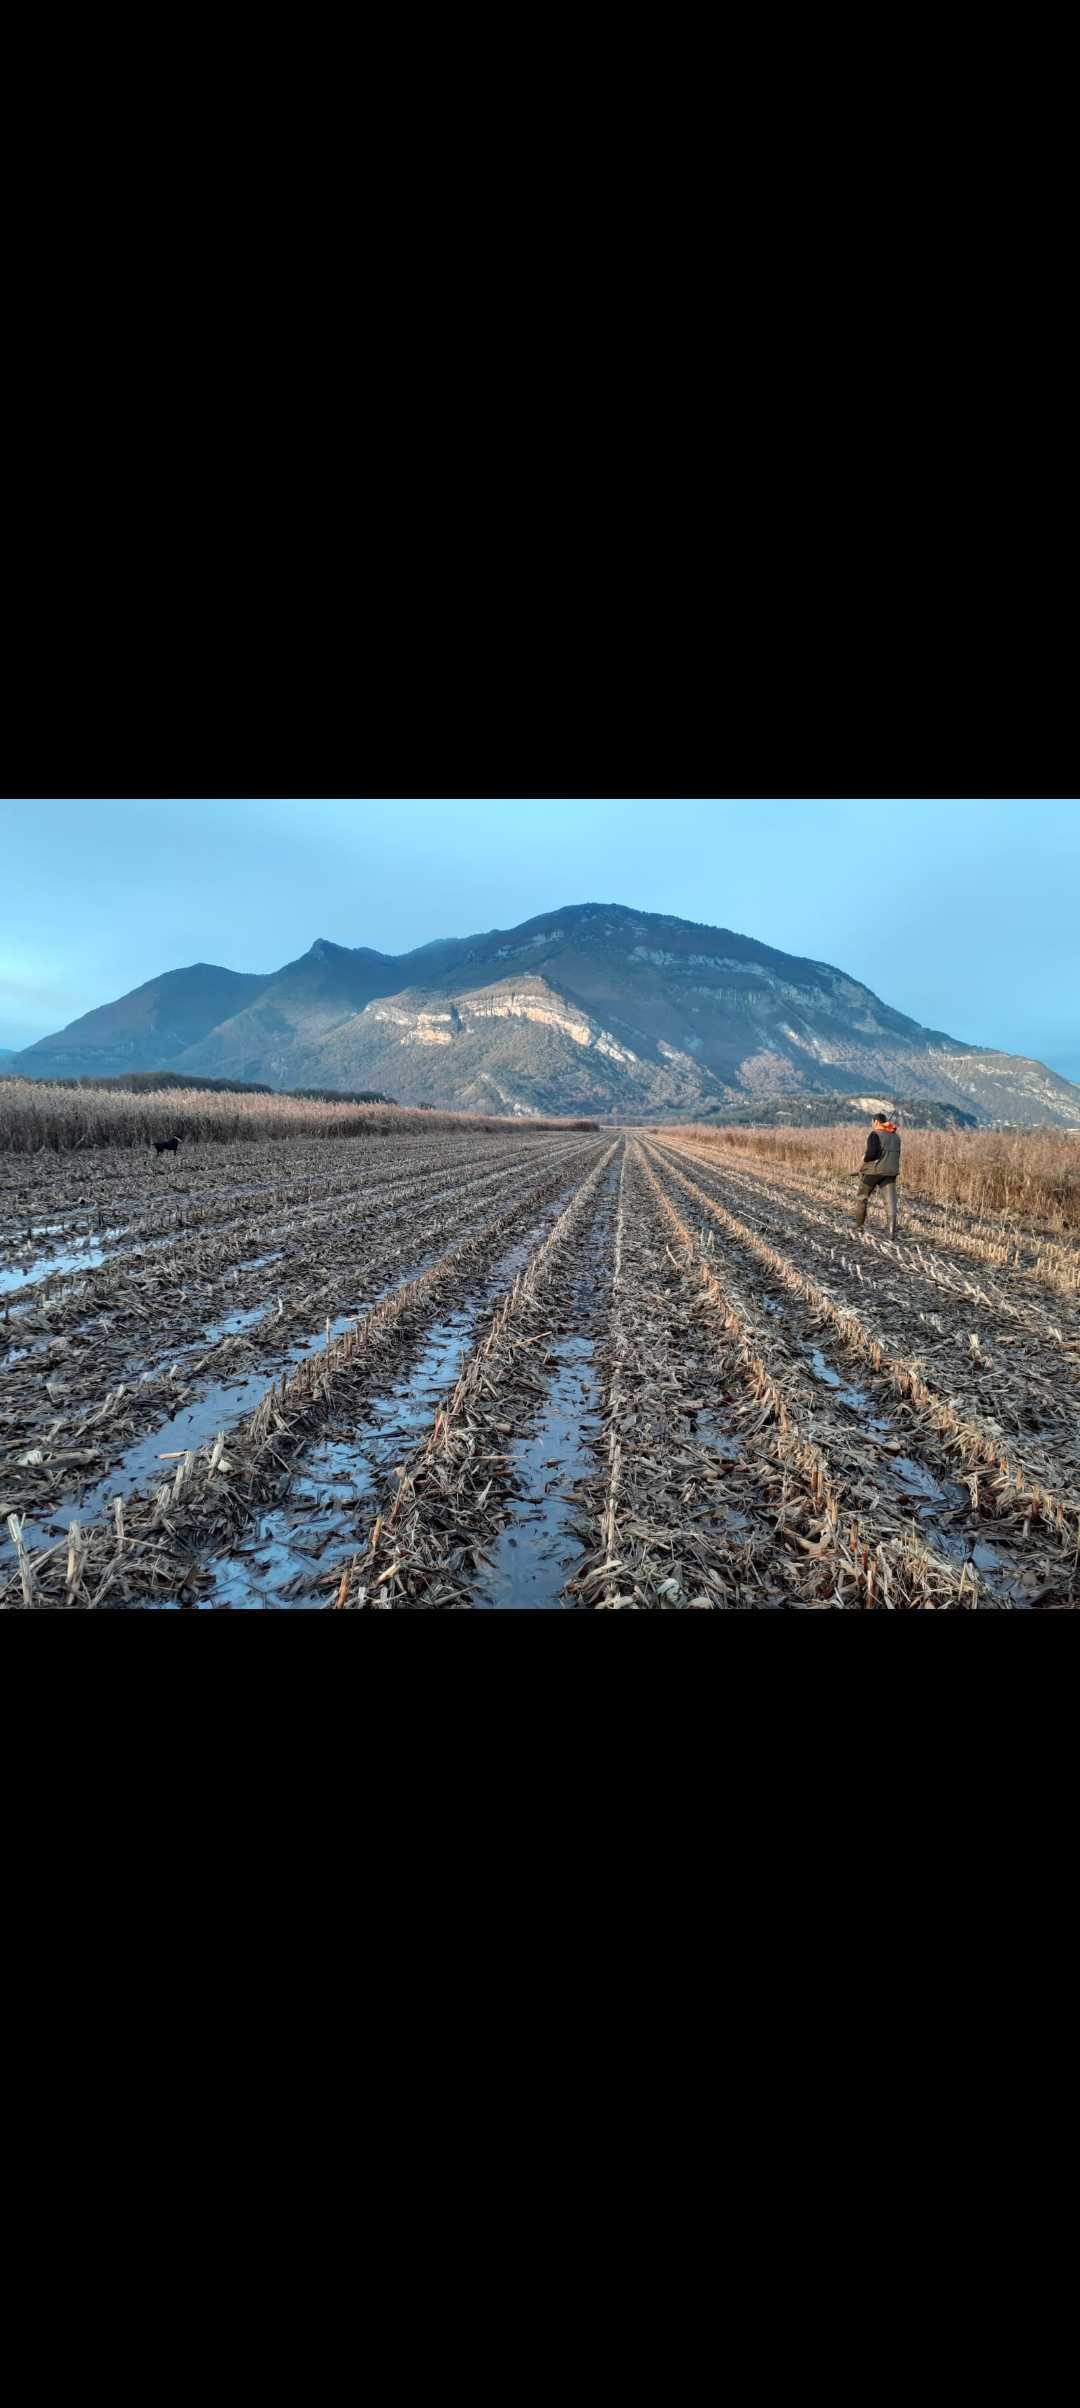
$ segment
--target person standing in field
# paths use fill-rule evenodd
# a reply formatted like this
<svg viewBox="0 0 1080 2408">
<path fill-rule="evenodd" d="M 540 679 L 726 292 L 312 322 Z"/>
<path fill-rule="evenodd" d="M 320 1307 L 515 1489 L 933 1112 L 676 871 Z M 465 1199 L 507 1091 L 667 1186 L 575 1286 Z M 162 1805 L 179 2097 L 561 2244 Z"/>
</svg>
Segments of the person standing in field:
<svg viewBox="0 0 1080 2408">
<path fill-rule="evenodd" d="M 880 1189 L 885 1203 L 889 1236 L 895 1236 L 897 1221 L 897 1181 L 900 1165 L 901 1140 L 896 1124 L 886 1113 L 877 1113 L 868 1137 L 860 1178 L 860 1189 L 854 1216 L 855 1227 L 864 1228 L 869 1198 Z"/>
</svg>

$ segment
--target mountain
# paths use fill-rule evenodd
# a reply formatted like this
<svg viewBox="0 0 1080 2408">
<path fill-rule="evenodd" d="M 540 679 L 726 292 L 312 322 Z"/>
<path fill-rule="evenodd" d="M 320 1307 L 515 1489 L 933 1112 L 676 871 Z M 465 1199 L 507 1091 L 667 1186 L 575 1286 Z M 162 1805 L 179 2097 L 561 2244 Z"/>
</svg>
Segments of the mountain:
<svg viewBox="0 0 1080 2408">
<path fill-rule="evenodd" d="M 184 1051 L 206 1037 L 228 1015 L 249 1006 L 270 980 L 203 963 L 168 972 L 117 1000 L 85 1014 L 56 1035 L 45 1037 L 12 1058 L 6 1067 L 32 1078 L 66 1077 L 170 1067 Z"/>
<path fill-rule="evenodd" d="M 366 948 L 351 950 L 319 938 L 306 954 L 260 984 L 255 997 L 238 996 L 234 1004 L 189 1045 L 173 1065 L 208 1075 L 270 1081 L 276 1087 L 331 1083 L 323 1075 L 320 1045 L 344 1025 L 353 1022 L 372 998 L 389 994 L 402 985 L 401 965 L 392 958 Z M 346 1086 L 358 1083 L 344 1076 L 333 1084 Z"/>
<path fill-rule="evenodd" d="M 905 1128 L 940 1129 L 978 1126 L 977 1117 L 950 1103 L 930 1099 L 879 1095 L 858 1097 L 830 1092 L 791 1091 L 765 1102 L 726 1107 L 723 1114 L 725 1126 L 820 1127 L 846 1122 L 864 1126 L 871 1114 L 891 1106 L 898 1113 Z"/>
<path fill-rule="evenodd" d="M 566 906 L 509 930 L 435 941 L 399 957 L 317 941 L 307 954 L 264 979 L 199 966 L 168 974 L 13 1058 L 8 1067 L 35 1077 L 148 1067 L 290 1087 L 378 1088 L 400 1099 L 520 1113 L 538 1110 L 612 1118 L 722 1115 L 756 1106 L 774 1113 L 788 1098 L 897 1098 L 947 1105 L 980 1123 L 1080 1126 L 1080 1088 L 1039 1063 L 961 1042 L 908 1018 L 832 965 L 789 955 L 729 931 L 617 905 Z"/>
</svg>

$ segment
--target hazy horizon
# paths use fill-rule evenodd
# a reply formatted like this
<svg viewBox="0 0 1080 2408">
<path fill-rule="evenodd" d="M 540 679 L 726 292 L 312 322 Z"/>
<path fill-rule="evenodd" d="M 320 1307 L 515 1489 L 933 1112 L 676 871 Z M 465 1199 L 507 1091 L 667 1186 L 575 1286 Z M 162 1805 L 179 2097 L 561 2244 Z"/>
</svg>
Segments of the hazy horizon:
<svg viewBox="0 0 1080 2408">
<path fill-rule="evenodd" d="M 6 938 L 0 960 L 0 1046 L 17 1050 L 166 971 L 201 961 L 263 974 L 306 952 L 316 937 L 397 955 L 436 939 L 507 927 L 573 903 L 617 903 L 734 930 L 783 951 L 830 962 L 921 1023 L 967 1041 L 1033 1057 L 1080 1081 L 1080 1004 L 1076 996 L 1074 923 L 1080 894 L 1080 814 L 1073 802 L 656 801 L 460 802 L 223 801 L 3 804 Z"/>
</svg>

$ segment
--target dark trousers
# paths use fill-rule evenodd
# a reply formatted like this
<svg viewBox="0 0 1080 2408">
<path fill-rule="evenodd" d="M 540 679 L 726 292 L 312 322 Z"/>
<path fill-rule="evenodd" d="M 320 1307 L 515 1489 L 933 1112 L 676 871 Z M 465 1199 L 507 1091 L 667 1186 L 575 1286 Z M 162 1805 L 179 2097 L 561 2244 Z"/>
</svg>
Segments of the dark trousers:
<svg viewBox="0 0 1080 2408">
<path fill-rule="evenodd" d="M 860 1180 L 860 1188 L 854 1216 L 855 1227 L 862 1228 L 865 1224 L 868 1203 L 872 1195 L 881 1192 L 885 1201 L 888 1231 L 891 1236 L 895 1235 L 897 1219 L 897 1187 L 895 1179 L 888 1180 L 874 1179 L 863 1173 Z"/>
</svg>

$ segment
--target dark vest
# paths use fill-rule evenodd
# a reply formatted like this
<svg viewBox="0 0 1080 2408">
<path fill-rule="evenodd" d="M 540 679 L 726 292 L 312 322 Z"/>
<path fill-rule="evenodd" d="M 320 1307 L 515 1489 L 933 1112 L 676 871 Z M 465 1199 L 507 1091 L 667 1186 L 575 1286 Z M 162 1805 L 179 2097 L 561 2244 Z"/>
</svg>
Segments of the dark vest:
<svg viewBox="0 0 1080 2408">
<path fill-rule="evenodd" d="M 895 1180 L 899 1173 L 901 1140 L 897 1129 L 890 1132 L 878 1129 L 874 1132 L 878 1136 L 882 1151 L 878 1159 L 864 1166 L 866 1175 L 873 1181 Z"/>
</svg>

